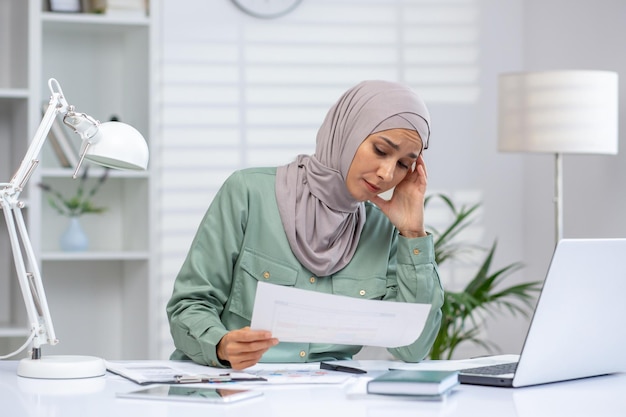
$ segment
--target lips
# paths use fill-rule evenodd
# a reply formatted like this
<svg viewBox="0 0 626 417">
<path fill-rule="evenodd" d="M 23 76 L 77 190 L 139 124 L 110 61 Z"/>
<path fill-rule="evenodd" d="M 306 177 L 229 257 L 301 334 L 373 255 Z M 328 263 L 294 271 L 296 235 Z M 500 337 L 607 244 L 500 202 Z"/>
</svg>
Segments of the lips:
<svg viewBox="0 0 626 417">
<path fill-rule="evenodd" d="M 366 188 L 373 193 L 378 194 L 381 190 L 380 188 L 370 183 L 366 180 L 364 180 L 364 182 L 366 186 Z"/>
</svg>

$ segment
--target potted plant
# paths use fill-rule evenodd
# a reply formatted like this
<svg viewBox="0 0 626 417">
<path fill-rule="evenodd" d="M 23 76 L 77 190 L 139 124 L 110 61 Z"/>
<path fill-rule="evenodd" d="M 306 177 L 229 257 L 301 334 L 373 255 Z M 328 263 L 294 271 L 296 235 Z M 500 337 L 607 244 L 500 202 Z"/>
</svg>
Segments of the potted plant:
<svg viewBox="0 0 626 417">
<path fill-rule="evenodd" d="M 496 247 L 496 241 L 487 251 L 487 255 L 473 277 L 461 291 L 445 291 L 441 326 L 429 355 L 430 359 L 451 359 L 456 349 L 460 344 L 468 342 L 479 345 L 490 351 L 497 346 L 479 337 L 482 326 L 482 318 L 499 313 L 502 307 L 514 315 L 521 314 L 528 317 L 535 299 L 534 294 L 540 290 L 541 285 L 539 281 L 507 285 L 506 280 L 514 272 L 522 268 L 522 264 L 516 262 L 496 270 L 491 271 Z M 453 216 L 453 222 L 442 231 L 429 226 L 434 238 L 436 260 L 439 266 L 449 260 L 457 259 L 463 252 L 486 249 L 469 245 L 454 239 L 476 220 L 473 215 L 480 206 L 480 202 L 471 206 L 457 207 L 450 198 L 442 194 L 433 194 L 426 198 L 425 205 L 434 198 L 442 200 Z"/>
<path fill-rule="evenodd" d="M 104 212 L 107 208 L 94 205 L 93 198 L 97 193 L 108 178 L 109 168 L 105 168 L 103 173 L 91 187 L 87 190 L 89 167 L 87 166 L 79 180 L 76 191 L 71 197 L 66 197 L 60 192 L 54 189 L 48 184 L 40 183 L 39 186 L 48 196 L 47 200 L 50 206 L 59 214 L 70 219 L 68 227 L 61 237 L 60 241 L 60 245 L 63 250 L 70 251 L 85 251 L 88 247 L 88 237 L 84 232 L 80 224 L 79 219 L 82 215 L 89 214 L 99 214 Z"/>
</svg>

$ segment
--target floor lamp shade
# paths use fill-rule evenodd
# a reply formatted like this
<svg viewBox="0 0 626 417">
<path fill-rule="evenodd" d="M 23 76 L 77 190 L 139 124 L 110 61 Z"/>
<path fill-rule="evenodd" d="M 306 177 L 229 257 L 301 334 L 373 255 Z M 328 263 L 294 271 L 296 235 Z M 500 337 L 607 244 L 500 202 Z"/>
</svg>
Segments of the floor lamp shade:
<svg viewBox="0 0 626 417">
<path fill-rule="evenodd" d="M 618 76 L 616 72 L 584 70 L 564 70 L 560 71 L 526 72 L 502 74 L 499 78 L 498 101 L 498 147 L 500 151 L 561 153 L 618 154 Z"/>
<path fill-rule="evenodd" d="M 561 71 L 525 72 L 503 74 L 499 77 L 498 94 L 498 149 L 502 151 L 551 153 L 555 155 L 554 190 L 555 222 L 555 244 L 563 237 L 563 197 L 562 154 L 618 154 L 618 76 L 616 72 L 587 70 L 563 70 Z"/>
</svg>

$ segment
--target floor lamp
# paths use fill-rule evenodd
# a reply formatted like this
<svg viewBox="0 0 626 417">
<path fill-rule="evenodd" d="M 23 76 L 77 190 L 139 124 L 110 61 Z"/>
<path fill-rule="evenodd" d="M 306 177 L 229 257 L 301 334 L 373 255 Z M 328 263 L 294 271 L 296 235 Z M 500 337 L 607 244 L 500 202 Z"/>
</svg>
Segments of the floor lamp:
<svg viewBox="0 0 626 417">
<path fill-rule="evenodd" d="M 562 155 L 566 153 L 579 154 L 618 154 L 618 76 L 616 72 L 587 70 L 559 70 L 555 71 L 525 72 L 500 74 L 498 85 L 498 151 L 553 153 L 555 157 L 554 184 L 555 233 L 556 244 L 563 238 Z"/>
</svg>

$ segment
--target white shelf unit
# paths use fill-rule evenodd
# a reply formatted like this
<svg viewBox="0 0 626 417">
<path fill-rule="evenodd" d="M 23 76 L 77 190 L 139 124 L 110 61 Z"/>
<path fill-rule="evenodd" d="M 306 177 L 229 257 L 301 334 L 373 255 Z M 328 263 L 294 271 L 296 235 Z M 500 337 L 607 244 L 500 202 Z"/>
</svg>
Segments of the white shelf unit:
<svg viewBox="0 0 626 417">
<path fill-rule="evenodd" d="M 22 195 L 27 202 L 26 214 L 29 233 L 38 259 L 59 344 L 53 347 L 44 346 L 43 354 L 87 354 L 112 359 L 150 358 L 152 349 L 151 319 L 152 268 L 151 225 L 151 167 L 145 172 L 109 171 L 109 176 L 94 199 L 94 203 L 108 208 L 104 213 L 83 215 L 80 220 L 90 239 L 89 250 L 75 253 L 60 251 L 58 241 L 69 220 L 51 208 L 38 184 L 45 183 L 69 196 L 75 191 L 78 180 L 72 180 L 72 168 L 62 168 L 47 142 L 41 156 L 41 162 Z M 49 99 L 48 78 L 57 79 L 69 104 L 103 122 L 114 116 L 138 129 L 151 146 L 152 117 L 151 90 L 153 62 L 151 58 L 152 16 L 128 18 L 84 13 L 55 13 L 47 11 L 47 0 L 0 0 L 0 147 L 0 175 L 8 180 L 19 163 L 41 119 L 42 107 Z M 4 224 L 0 230 L 0 355 L 24 343 L 26 320 Z M 89 182 L 95 181 L 104 170 L 92 165 L 89 170 Z M 79 139 L 68 132 L 69 141 L 78 149 Z"/>
<path fill-rule="evenodd" d="M 27 148 L 27 140 L 32 130 L 30 126 L 32 121 L 29 112 L 30 97 L 32 93 L 29 81 L 29 48 L 31 36 L 28 24 L 32 1 L 4 0 L 0 2 L 0 182 L 9 181 L 19 164 Z M 18 288 L 13 259 L 5 222 L 1 220 L 0 225 L 0 348 L 2 353 L 7 353 L 21 345 L 27 336 L 21 295 Z M 22 196 L 27 199 L 28 195 L 25 191 Z M 29 212 L 25 209 L 25 214 L 28 220 Z"/>
</svg>

